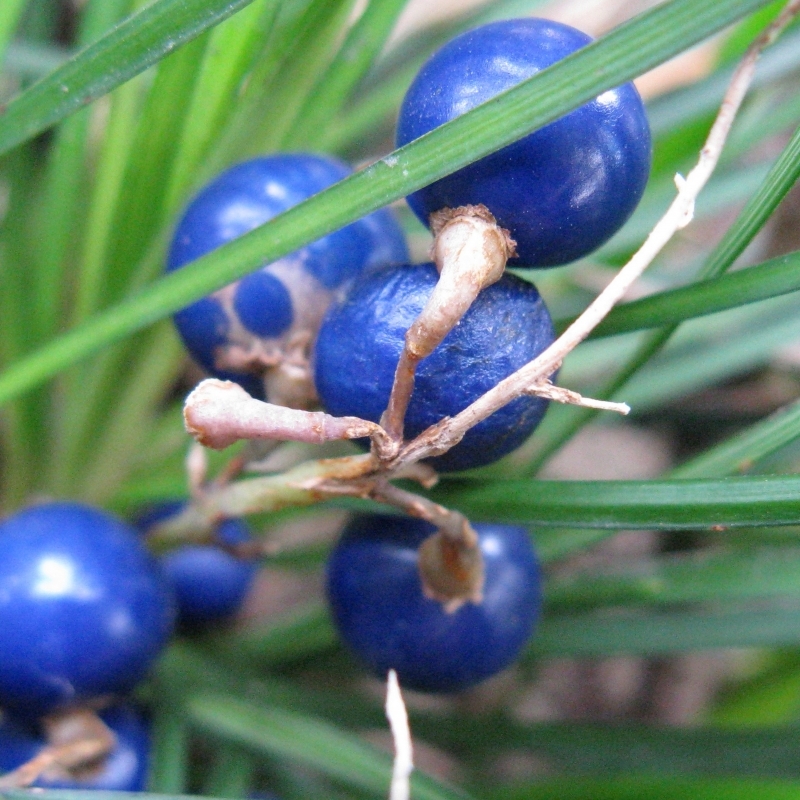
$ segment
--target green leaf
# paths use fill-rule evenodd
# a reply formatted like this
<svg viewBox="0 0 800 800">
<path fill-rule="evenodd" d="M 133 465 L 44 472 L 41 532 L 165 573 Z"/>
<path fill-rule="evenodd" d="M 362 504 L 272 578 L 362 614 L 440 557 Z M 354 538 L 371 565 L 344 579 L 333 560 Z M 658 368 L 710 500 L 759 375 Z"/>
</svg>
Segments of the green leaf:
<svg viewBox="0 0 800 800">
<path fill-rule="evenodd" d="M 753 677 L 728 688 L 707 715 L 710 723 L 731 729 L 754 728 L 793 723 L 800 712 L 800 668 L 796 652 L 770 654 L 767 667 Z"/>
<path fill-rule="evenodd" d="M 616 570 L 596 571 L 576 571 L 547 582 L 545 592 L 546 606 L 555 612 L 615 605 L 662 605 L 695 602 L 720 602 L 759 598 L 800 597 L 800 550 L 788 547 L 782 548 L 774 547 L 751 551 L 737 551 L 728 553 L 708 552 L 664 556 L 630 564 L 622 564 Z"/>
<path fill-rule="evenodd" d="M 32 137 L 133 77 L 178 47 L 252 2 L 252 0 L 157 0 L 153 4 L 128 18 L 94 44 L 87 47 L 51 74 L 11 101 L 0 116 L 0 155 Z"/>
<path fill-rule="evenodd" d="M 800 437 L 800 400 L 726 440 L 708 449 L 699 455 L 671 470 L 670 477 L 686 479 L 702 477 L 720 477 L 746 471 L 760 460 Z"/>
<path fill-rule="evenodd" d="M 199 167 L 235 107 L 242 85 L 272 28 L 279 5 L 278 0 L 259 0 L 213 29 L 194 83 L 191 100 L 180 135 L 166 193 L 165 208 L 171 213 L 183 202 L 188 189 L 194 186 Z"/>
<path fill-rule="evenodd" d="M 265 261 L 271 261 L 517 139 L 555 119 L 602 92 L 650 68 L 764 4 L 766 0 L 732 0 L 722 5 L 716 0 L 672 0 L 645 13 L 505 93 L 441 127 L 249 233 L 164 278 L 135 297 L 98 316 L 10 368 L 0 378 L 0 402 L 4 402 L 92 352 L 172 312 L 243 275 Z M 0 147 L 3 140 L 3 124 L 0 120 Z"/>
<path fill-rule="evenodd" d="M 303 148 L 314 146 L 318 139 L 320 130 L 325 128 L 329 119 L 335 115 L 349 98 L 355 86 L 364 76 L 382 50 L 400 13 L 408 0 L 371 0 L 360 17 L 350 30 L 345 41 L 329 67 L 321 73 L 316 85 L 310 91 L 294 122 L 292 131 L 286 138 L 294 147 Z"/>
<path fill-rule="evenodd" d="M 663 530 L 682 529 L 705 529 L 714 526 L 780 525 L 800 524 L 800 476 L 758 476 L 714 480 L 582 481 L 509 480 L 491 481 L 449 480 L 431 494 L 436 500 L 455 507 L 475 520 L 482 520 L 576 527 L 629 529 L 650 528 Z"/>
<path fill-rule="evenodd" d="M 614 655 L 664 655 L 690 651 L 723 648 L 797 646 L 800 642 L 800 606 L 786 603 L 754 610 L 729 607 L 719 611 L 702 610 L 698 611 L 655 611 L 648 613 L 626 613 L 615 609 L 613 613 L 588 612 L 581 614 L 548 615 L 543 618 L 530 648 L 530 654 L 537 656 L 604 657 Z"/>
<path fill-rule="evenodd" d="M 675 324 L 693 318 L 721 311 L 800 290 L 800 251 L 776 258 L 752 267 L 715 278 L 699 281 L 688 286 L 659 293 L 616 307 L 593 332 L 591 338 L 598 338 L 643 329 Z M 561 330 L 567 326 L 568 322 L 558 322 L 557 327 Z"/>
<path fill-rule="evenodd" d="M 148 782 L 148 789 L 153 792 L 161 792 L 169 794 L 179 794 L 186 791 L 187 785 L 189 750 L 189 732 L 187 722 L 179 708 L 172 707 L 162 702 L 157 705 L 155 709 L 152 730 L 153 741 L 152 750 L 152 764 L 149 771 Z"/>
<path fill-rule="evenodd" d="M 413 723 L 422 736 L 457 750 L 469 748 L 476 758 L 482 751 L 490 765 L 497 754 L 511 749 L 532 755 L 538 764 L 544 763 L 565 776 L 561 780 L 592 776 L 592 779 L 643 779 L 645 788 L 648 780 L 687 778 L 691 776 L 725 777 L 732 783 L 732 776 L 755 778 L 798 778 L 800 774 L 800 757 L 794 742 L 799 730 L 796 726 L 771 727 L 755 731 L 733 731 L 707 726 L 681 728 L 620 722 L 613 724 L 581 723 L 549 723 L 524 725 L 496 712 L 481 718 L 457 717 L 448 725 L 439 723 L 434 729 L 417 721 Z"/>
<path fill-rule="evenodd" d="M 383 793 L 388 791 L 391 774 L 391 757 L 354 736 L 323 721 L 300 714 L 224 696 L 205 693 L 188 701 L 187 712 L 192 725 L 205 733 L 219 737 L 254 751 L 310 766 L 333 778 L 367 790 Z M 442 784 L 416 769 L 411 778 L 411 795 L 419 800 L 462 800 L 468 795 Z"/>
</svg>

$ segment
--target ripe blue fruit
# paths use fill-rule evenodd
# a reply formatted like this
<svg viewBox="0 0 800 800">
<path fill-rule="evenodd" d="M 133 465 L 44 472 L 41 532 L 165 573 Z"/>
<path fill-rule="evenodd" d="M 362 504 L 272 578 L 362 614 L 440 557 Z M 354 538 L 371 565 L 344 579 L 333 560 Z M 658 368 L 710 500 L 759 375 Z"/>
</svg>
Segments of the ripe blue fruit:
<svg viewBox="0 0 800 800">
<path fill-rule="evenodd" d="M 353 285 L 345 298 L 331 307 L 321 327 L 315 351 L 315 383 L 325 411 L 337 416 L 357 416 L 378 423 L 388 400 L 406 332 L 424 306 L 438 279 L 433 264 L 389 267 L 363 277 Z M 415 386 L 405 419 L 405 438 L 412 438 L 447 415 L 452 417 L 513 372 L 540 354 L 555 339 L 550 315 L 535 286 L 507 273 L 496 283 L 483 290 L 457 326 L 417 369 Z M 462 470 L 491 463 L 521 445 L 543 417 L 548 402 L 536 397 L 519 397 L 470 430 L 461 442 L 445 454 L 430 461 L 440 471 Z"/>
<path fill-rule="evenodd" d="M 148 726 L 139 713 L 129 706 L 116 706 L 102 711 L 99 715 L 116 736 L 116 745 L 100 766 L 83 777 L 57 776 L 45 772 L 31 785 L 36 788 L 59 789 L 90 789 L 114 791 L 144 791 L 146 787 L 150 740 Z M 0 724 L 0 773 L 15 769 L 35 757 L 47 743 L 34 723 L 4 715 Z"/>
<path fill-rule="evenodd" d="M 427 522 L 404 517 L 364 515 L 350 523 L 330 555 L 327 568 L 327 592 L 335 624 L 348 648 L 374 673 L 383 679 L 390 668 L 396 669 L 401 686 L 424 691 L 449 692 L 463 690 L 499 672 L 513 662 L 532 633 L 541 606 L 539 567 L 527 533 L 523 528 L 494 524 L 475 524 L 485 568 L 484 597 L 480 604 L 466 603 L 454 612 L 447 612 L 441 603 L 424 596 L 419 575 L 417 551 L 421 543 L 436 529 Z"/>
<path fill-rule="evenodd" d="M 264 396 L 260 375 L 284 353 L 293 357 L 306 352 L 335 290 L 350 278 L 377 265 L 406 261 L 408 255 L 402 231 L 388 210 L 381 210 L 326 236 L 179 311 L 173 318 L 190 353 L 205 370 L 218 378 L 235 380 L 256 397 Z M 202 189 L 189 204 L 176 228 L 170 248 L 166 268 L 170 272 L 244 234 L 350 174 L 349 166 L 329 157 L 305 153 L 286 153 L 257 158 L 231 167 Z"/>
<path fill-rule="evenodd" d="M 174 591 L 180 621 L 196 625 L 222 620 L 233 615 L 239 610 L 256 575 L 258 566 L 255 561 L 238 557 L 218 546 L 186 544 L 172 550 L 160 559 L 166 577 Z M 225 519 L 218 524 L 215 531 L 215 538 L 220 544 L 235 546 L 252 540 L 246 521 L 239 519 Z M 184 504 L 179 502 L 162 505 L 137 520 L 137 526 L 144 532 L 153 525 L 178 512 Z"/>
<path fill-rule="evenodd" d="M 649 174 L 651 151 L 650 131 L 643 105 L 635 87 L 629 83 L 606 92 L 562 118 L 512 144 L 408 196 L 409 205 L 426 225 L 431 212 L 471 204 L 484 204 L 517 242 L 518 258 L 510 260 L 511 265 L 544 267 L 568 263 L 593 251 L 610 238 L 628 218 L 641 198 Z M 398 119 L 397 146 L 404 145 L 521 82 L 591 42 L 591 37 L 565 24 L 534 18 L 497 21 L 461 34 L 440 49 L 422 68 L 405 96 Z"/>
<path fill-rule="evenodd" d="M 132 528 L 104 512 L 77 503 L 53 502 L 21 510 L 0 525 L 0 704 L 27 716 L 37 716 L 59 708 L 129 691 L 142 679 L 172 632 L 174 613 L 173 597 L 158 567 Z"/>
</svg>

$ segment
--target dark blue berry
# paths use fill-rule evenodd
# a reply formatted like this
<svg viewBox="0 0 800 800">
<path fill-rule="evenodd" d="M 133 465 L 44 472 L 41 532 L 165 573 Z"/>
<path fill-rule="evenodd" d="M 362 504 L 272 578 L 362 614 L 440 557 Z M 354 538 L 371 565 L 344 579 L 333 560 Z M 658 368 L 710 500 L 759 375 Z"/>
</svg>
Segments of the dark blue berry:
<svg viewBox="0 0 800 800">
<path fill-rule="evenodd" d="M 437 281 L 437 272 L 431 264 L 387 268 L 365 276 L 353 285 L 346 298 L 331 307 L 321 327 L 315 351 L 315 381 L 322 404 L 327 412 L 337 416 L 356 416 L 377 422 L 385 410 L 406 332 L 424 306 Z M 548 310 L 534 286 L 508 274 L 481 292 L 465 316 L 429 357 L 422 361 L 417 370 L 415 387 L 406 416 L 405 436 L 411 439 L 446 416 L 454 416 L 502 380 L 540 354 L 555 338 Z M 535 397 L 519 397 L 470 430 L 459 444 L 431 462 L 440 471 L 462 470 L 492 463 L 521 445 L 541 420 L 548 403 Z"/>
<path fill-rule="evenodd" d="M 528 535 L 523 528 L 494 524 L 475 524 L 485 568 L 484 598 L 480 604 L 468 603 L 449 613 L 442 604 L 423 595 L 418 566 L 418 547 L 435 529 L 426 522 L 410 518 L 372 515 L 358 518 L 349 524 L 332 552 L 327 566 L 327 590 L 334 621 L 347 647 L 373 672 L 384 679 L 389 668 L 396 669 L 401 687 L 436 692 L 451 692 L 465 689 L 503 670 L 516 659 L 532 632 L 540 607 L 540 572 Z"/>
<path fill-rule="evenodd" d="M 256 561 L 238 557 L 219 546 L 186 544 L 179 546 L 162 557 L 161 562 L 165 574 L 174 591 L 180 620 L 191 625 L 196 625 L 223 620 L 233 615 L 240 609 L 257 573 L 258 565 Z M 215 529 L 215 539 L 220 545 L 235 546 L 251 541 L 250 530 L 243 519 L 228 519 L 220 522 Z M 160 505 L 135 521 L 138 528 L 144 532 L 157 523 L 176 513 L 184 506 L 182 502 Z"/>
<path fill-rule="evenodd" d="M 216 377 L 239 381 L 252 395 L 261 396 L 264 389 L 258 377 L 299 335 L 312 338 L 335 289 L 359 273 L 379 265 L 401 262 L 408 258 L 403 233 L 388 210 L 382 210 L 326 236 L 176 313 L 175 322 L 187 348 L 201 366 Z M 329 157 L 304 153 L 264 156 L 231 167 L 202 189 L 188 206 L 176 228 L 166 263 L 169 272 L 244 234 L 350 174 L 349 166 Z M 225 349 L 232 345 L 238 352 L 232 357 Z"/>
<path fill-rule="evenodd" d="M 59 777 L 51 776 L 46 772 L 31 785 L 36 788 L 59 789 L 86 789 L 143 792 L 146 788 L 150 741 L 148 726 L 137 711 L 127 706 L 117 706 L 101 711 L 100 716 L 117 737 L 115 747 L 98 768 L 81 778 Z M 34 723 L 4 715 L 0 724 L 0 772 L 12 771 L 36 756 L 47 743 Z"/>
<path fill-rule="evenodd" d="M 512 265 L 543 267 L 567 263 L 592 252 L 610 238 L 628 218 L 641 198 L 649 174 L 651 150 L 650 132 L 643 104 L 634 86 L 629 83 L 612 90 L 519 141 L 410 195 L 407 202 L 425 224 L 433 211 L 470 204 L 485 204 L 516 241 L 519 257 L 510 261 Z M 421 69 L 403 100 L 397 128 L 397 145 L 403 145 L 499 94 L 588 44 L 592 38 L 570 26 L 542 19 L 528 18 L 494 22 L 460 35 L 438 51 Z"/>
<path fill-rule="evenodd" d="M 99 697 L 129 692 L 145 675 L 172 632 L 174 614 L 173 597 L 160 570 L 132 528 L 104 512 L 75 503 L 59 502 L 30 507 L 4 520 L 0 529 L 0 704 L 32 716 Z"/>
</svg>

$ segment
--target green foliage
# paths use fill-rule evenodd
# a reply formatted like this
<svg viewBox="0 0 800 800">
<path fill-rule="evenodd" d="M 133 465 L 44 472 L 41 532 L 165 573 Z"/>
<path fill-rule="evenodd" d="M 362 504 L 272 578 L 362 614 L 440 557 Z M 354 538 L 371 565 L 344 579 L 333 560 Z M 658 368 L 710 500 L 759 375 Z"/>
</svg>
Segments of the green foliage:
<svg viewBox="0 0 800 800">
<path fill-rule="evenodd" d="M 723 31 L 717 62 L 696 84 L 667 92 L 649 103 L 655 143 L 653 176 L 640 209 L 618 235 L 590 259 L 534 278 L 564 325 L 585 307 L 595 290 L 637 248 L 674 194 L 673 173 L 691 168 L 739 54 L 779 8 L 766 0 L 667 0 L 612 30 L 586 49 L 394 153 L 386 135 L 403 91 L 425 56 L 456 32 L 486 19 L 530 13 L 536 0 L 490 2 L 403 39 L 390 39 L 405 0 L 196 0 L 87 0 L 67 50 L 56 41 L 57 0 L 0 0 L 0 329 L 0 503 L 6 513 L 40 495 L 83 499 L 123 510 L 186 493 L 179 393 L 186 389 L 183 353 L 166 316 L 195 299 L 534 130 Z M 645 281 L 651 293 L 618 307 L 565 363 L 559 382 L 589 395 L 628 401 L 641 425 L 686 423 L 683 397 L 749 375 L 779 375 L 793 384 L 792 401 L 772 415 L 702 416 L 707 435 L 667 473 L 649 481 L 540 480 L 540 468 L 596 415 L 588 410 L 555 406 L 530 442 L 498 466 L 443 480 L 429 495 L 475 519 L 528 523 L 547 569 L 544 619 L 518 671 L 525 677 L 554 656 L 664 656 L 716 648 L 762 647 L 768 655 L 728 691 L 698 729 L 523 722 L 505 706 L 479 715 L 453 706 L 412 709 L 414 737 L 446 752 L 453 765 L 447 782 L 418 770 L 411 789 L 415 798 L 630 798 L 795 797 L 800 791 L 800 766 L 795 741 L 800 692 L 800 479 L 797 475 L 800 406 L 796 368 L 776 365 L 775 352 L 799 336 L 800 250 L 762 252 L 757 235 L 774 223 L 800 173 L 800 35 L 795 26 L 767 52 L 718 169 L 697 204 L 695 224 L 654 263 Z M 362 688 L 321 604 L 313 601 L 244 630 L 218 631 L 175 641 L 141 695 L 153 714 L 154 748 L 150 787 L 166 800 L 190 793 L 241 798 L 264 785 L 284 797 L 385 797 L 391 758 L 360 734 L 386 727 L 379 698 Z M 256 151 L 318 148 L 369 165 L 346 180 L 178 272 L 162 278 L 161 262 L 174 218 L 191 192 L 217 171 Z M 620 530 L 643 529 L 671 532 L 672 551 L 564 573 L 557 566 Z M 293 573 L 320 571 L 328 540 L 269 554 L 265 561 Z M 495 768 L 503 757 L 520 753 L 546 766 L 547 779 L 510 779 Z M 254 521 L 267 533 L 286 519 L 315 520 L 309 509 L 288 509 Z M 295 463 L 318 455 L 313 448 L 287 444 L 283 453 Z M 85 792 L 45 792 L 43 800 L 89 800 Z M 120 800 L 114 793 L 94 793 L 93 800 Z"/>
</svg>

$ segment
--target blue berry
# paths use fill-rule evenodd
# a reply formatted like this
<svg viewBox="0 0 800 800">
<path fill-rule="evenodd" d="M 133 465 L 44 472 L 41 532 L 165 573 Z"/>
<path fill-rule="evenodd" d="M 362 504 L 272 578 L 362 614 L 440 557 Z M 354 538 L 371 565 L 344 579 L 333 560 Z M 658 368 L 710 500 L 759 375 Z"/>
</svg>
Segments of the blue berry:
<svg viewBox="0 0 800 800">
<path fill-rule="evenodd" d="M 252 584 L 258 569 L 257 562 L 237 557 L 218 546 L 186 544 L 176 548 L 160 559 L 165 574 L 174 591 L 180 620 L 190 624 L 202 624 L 222 620 L 235 614 L 240 608 Z M 228 519 L 220 522 L 216 528 L 216 538 L 218 542 L 229 546 L 241 544 L 252 540 L 246 521 L 239 519 Z M 137 527 L 144 532 L 154 524 L 171 516 L 181 509 L 183 504 L 179 502 L 161 505 L 137 520 Z"/>
<path fill-rule="evenodd" d="M 389 668 L 396 669 L 401 686 L 425 691 L 448 692 L 463 690 L 499 672 L 514 661 L 531 634 L 540 610 L 540 571 L 528 534 L 523 528 L 494 524 L 475 524 L 485 568 L 484 600 L 479 604 L 467 603 L 454 612 L 447 612 L 441 603 L 424 596 L 419 575 L 417 550 L 422 542 L 435 530 L 431 524 L 411 518 L 371 515 L 357 518 L 349 524 L 331 554 L 327 569 L 327 589 L 330 606 L 337 629 L 348 648 L 373 672 L 384 679 Z"/>
<path fill-rule="evenodd" d="M 115 791 L 145 791 L 146 787 L 150 740 L 148 725 L 133 708 L 126 706 L 116 706 L 100 712 L 100 717 L 116 735 L 116 745 L 97 770 L 82 778 L 49 776 L 46 772 L 33 783 L 33 787 L 52 789 L 89 789 Z M 5 715 L 0 723 L 0 772 L 10 771 L 27 762 L 38 754 L 46 743 L 35 724 Z"/>
<path fill-rule="evenodd" d="M 31 507 L 5 519 L 0 528 L 0 703 L 25 715 L 37 716 L 59 708 L 129 691 L 142 679 L 168 639 L 173 627 L 174 611 L 172 595 L 158 567 L 132 528 L 104 512 L 75 503 L 57 502 Z"/>
<path fill-rule="evenodd" d="M 634 86 L 629 83 L 606 92 L 562 118 L 512 144 L 410 195 L 407 202 L 426 225 L 431 212 L 471 204 L 485 204 L 517 243 L 518 258 L 508 262 L 513 265 L 544 267 L 568 263 L 593 251 L 610 238 L 628 218 L 641 198 L 649 174 L 651 151 L 650 132 L 643 104 Z M 397 128 L 397 146 L 404 145 L 537 73 L 589 43 L 591 37 L 569 26 L 543 19 L 527 18 L 493 22 L 460 35 L 441 48 L 422 68 L 404 97 Z"/>
<path fill-rule="evenodd" d="M 347 280 L 375 266 L 405 261 L 408 256 L 403 233 L 388 210 L 381 210 L 326 236 L 176 313 L 175 322 L 190 353 L 205 370 L 219 378 L 236 380 L 254 396 L 264 396 L 260 375 L 287 353 L 306 352 L 334 292 Z M 233 166 L 201 190 L 188 206 L 176 228 L 167 261 L 167 271 L 174 270 L 245 233 L 349 175 L 351 171 L 345 164 L 326 156 L 298 153 L 261 157 Z"/>
<path fill-rule="evenodd" d="M 406 332 L 424 306 L 437 281 L 437 271 L 432 264 L 386 268 L 366 276 L 352 286 L 346 298 L 331 307 L 321 327 L 315 351 L 315 383 L 325 411 L 337 416 L 356 416 L 377 422 L 386 407 Z M 458 325 L 417 369 L 415 387 L 405 419 L 406 438 L 412 438 L 447 415 L 452 417 L 513 372 L 540 354 L 555 338 L 548 310 L 534 286 L 508 273 L 496 283 L 483 290 Z M 534 396 L 516 399 L 470 430 L 458 445 L 430 462 L 439 471 L 463 470 L 491 463 L 520 446 L 543 417 L 548 402 Z"/>
</svg>

